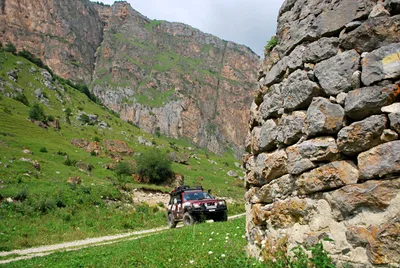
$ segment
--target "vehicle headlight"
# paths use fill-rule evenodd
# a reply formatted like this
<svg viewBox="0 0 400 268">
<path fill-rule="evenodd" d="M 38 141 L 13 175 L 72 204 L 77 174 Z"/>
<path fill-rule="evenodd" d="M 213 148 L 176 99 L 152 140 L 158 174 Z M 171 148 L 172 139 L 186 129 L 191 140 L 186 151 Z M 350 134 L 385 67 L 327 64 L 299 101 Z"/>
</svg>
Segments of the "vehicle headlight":
<svg viewBox="0 0 400 268">
<path fill-rule="evenodd" d="M 220 201 L 219 200 L 218 205 L 223 206 L 225 206 L 225 201 Z"/>
<path fill-rule="evenodd" d="M 200 208 L 200 204 L 196 203 L 194 203 L 192 204 L 194 208 Z"/>
</svg>

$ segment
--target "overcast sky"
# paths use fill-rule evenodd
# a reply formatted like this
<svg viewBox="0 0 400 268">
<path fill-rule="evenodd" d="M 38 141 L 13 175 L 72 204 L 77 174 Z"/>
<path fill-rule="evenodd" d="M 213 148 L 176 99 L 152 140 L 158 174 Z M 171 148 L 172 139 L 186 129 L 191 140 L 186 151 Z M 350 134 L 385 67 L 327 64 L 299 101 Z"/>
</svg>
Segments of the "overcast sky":
<svg viewBox="0 0 400 268">
<path fill-rule="evenodd" d="M 265 44 L 276 31 L 276 22 L 279 9 L 285 0 L 127 0 L 134 9 L 151 19 L 164 20 L 175 22 L 182 22 L 192 26 L 204 32 L 213 34 L 223 39 L 246 45 L 262 57 Z M 107 4 L 113 4 L 114 0 L 97 0 Z"/>
</svg>

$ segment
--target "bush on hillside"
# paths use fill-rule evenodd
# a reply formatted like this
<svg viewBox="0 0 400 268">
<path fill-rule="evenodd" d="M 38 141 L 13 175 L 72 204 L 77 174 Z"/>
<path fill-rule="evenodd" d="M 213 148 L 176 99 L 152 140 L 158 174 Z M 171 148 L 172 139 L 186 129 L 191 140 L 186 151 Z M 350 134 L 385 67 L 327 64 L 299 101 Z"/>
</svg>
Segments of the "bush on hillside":
<svg viewBox="0 0 400 268">
<path fill-rule="evenodd" d="M 40 150 L 40 152 L 47 153 L 48 152 L 46 147 L 41 147 Z"/>
<path fill-rule="evenodd" d="M 66 108 L 65 112 L 66 122 L 69 124 L 71 124 L 70 117 L 72 114 L 72 112 L 70 108 L 68 108 L 70 107 Z"/>
<path fill-rule="evenodd" d="M 265 50 L 268 52 L 272 51 L 273 48 L 278 44 L 278 40 L 276 36 L 273 36 L 267 43 L 265 47 Z"/>
<path fill-rule="evenodd" d="M 115 166 L 114 171 L 120 179 L 123 175 L 127 175 L 129 176 L 134 173 L 134 170 L 130 163 L 124 162 L 120 162 Z"/>
<path fill-rule="evenodd" d="M 45 123 L 47 120 L 47 118 L 44 112 L 42 107 L 37 103 L 35 103 L 32 107 L 29 112 L 29 118 L 33 120 L 41 121 Z"/>
<path fill-rule="evenodd" d="M 7 52 L 11 53 L 16 54 L 17 50 L 15 46 L 10 42 L 8 42 L 5 46 L 4 50 Z"/>
<path fill-rule="evenodd" d="M 159 184 L 165 182 L 170 179 L 173 174 L 171 167 L 172 162 L 167 158 L 166 154 L 161 152 L 158 150 L 151 150 L 144 153 L 139 157 L 137 159 L 137 165 L 135 173 L 144 178 L 148 178 L 151 183 Z"/>
<path fill-rule="evenodd" d="M 29 107 L 29 102 L 26 96 L 24 95 L 26 94 L 20 93 L 14 97 L 14 99 L 20 102 Z"/>
</svg>

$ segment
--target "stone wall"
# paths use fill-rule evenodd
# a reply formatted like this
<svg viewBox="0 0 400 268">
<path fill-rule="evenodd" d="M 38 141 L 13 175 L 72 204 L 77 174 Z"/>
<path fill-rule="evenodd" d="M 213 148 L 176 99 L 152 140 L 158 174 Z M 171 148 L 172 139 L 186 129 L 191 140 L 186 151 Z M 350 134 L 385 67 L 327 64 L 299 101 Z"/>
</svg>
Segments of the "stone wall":
<svg viewBox="0 0 400 268">
<path fill-rule="evenodd" d="M 322 242 L 337 266 L 368 267 L 398 263 L 400 254 L 400 28 L 400 0 L 352 0 L 333 1 L 323 0 L 285 0 L 279 14 L 277 35 L 278 45 L 266 54 L 259 71 L 259 89 L 251 109 L 250 131 L 246 143 L 247 154 L 244 158 L 247 190 L 246 198 L 248 253 L 254 256 L 267 258 L 280 248 L 290 253 L 290 249 L 299 244 L 307 247 L 327 237 L 335 240 Z"/>
</svg>

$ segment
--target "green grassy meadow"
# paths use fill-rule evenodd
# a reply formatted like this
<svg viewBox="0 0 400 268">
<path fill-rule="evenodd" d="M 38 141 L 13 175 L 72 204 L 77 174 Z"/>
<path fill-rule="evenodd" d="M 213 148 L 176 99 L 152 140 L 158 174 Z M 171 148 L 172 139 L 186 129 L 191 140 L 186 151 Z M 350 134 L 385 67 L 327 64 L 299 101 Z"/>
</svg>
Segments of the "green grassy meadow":
<svg viewBox="0 0 400 268">
<path fill-rule="evenodd" d="M 125 241 L 110 245 L 100 246 L 69 252 L 62 252 L 53 254 L 43 257 L 37 257 L 32 259 L 10 263 L 5 266 L 10 267 L 266 267 L 263 263 L 251 258 L 247 258 L 244 249 L 246 242 L 244 235 L 245 221 L 244 217 L 230 221 L 221 223 L 206 223 L 183 228 L 172 229 L 156 234 L 130 241 Z"/>
<path fill-rule="evenodd" d="M 123 140 L 134 152 L 134 156 L 124 156 L 122 161 L 133 162 L 142 153 L 151 148 L 137 142 L 140 136 L 156 145 L 162 153 L 173 152 L 188 153 L 198 158 L 190 158 L 187 165 L 173 163 L 172 168 L 175 173 L 184 174 L 186 185 L 202 185 L 205 189 L 213 189 L 213 194 L 222 197 L 228 197 L 236 202 L 230 213 L 238 213 L 244 210 L 242 205 L 244 192 L 243 183 L 240 179 L 227 176 L 228 170 L 233 170 L 241 175 L 242 171 L 233 164 L 237 161 L 231 152 L 219 157 L 191 144 L 187 141 L 154 136 L 146 133 L 129 123 L 119 119 L 118 115 L 90 100 L 87 96 L 71 86 L 57 80 L 52 82 L 53 90 L 47 87 L 41 69 L 26 59 L 6 52 L 0 52 L 0 251 L 5 251 L 105 235 L 151 228 L 166 225 L 165 207 L 133 203 L 131 193 L 133 189 L 145 188 L 169 193 L 172 188 L 162 185 L 151 185 L 133 182 L 132 177 L 118 178 L 113 171 L 104 167 L 113 162 L 109 154 L 103 151 L 97 156 L 71 145 L 71 139 L 85 138 L 89 141 L 99 141 L 100 146 L 106 140 Z M 33 103 L 39 103 L 47 116 L 52 116 L 60 122 L 60 129 L 39 127 L 27 119 Z M 83 112 L 95 115 L 110 127 L 104 128 L 94 125 L 82 124 L 78 115 Z M 82 171 L 74 165 L 66 165 L 66 159 L 93 165 L 92 171 Z M 83 183 L 76 185 L 67 184 L 68 177 L 79 176 Z M 71 109 L 70 124 L 66 120 L 65 109 Z M 11 79 L 9 73 L 13 69 L 18 77 L 16 82 Z M 42 103 L 36 98 L 38 88 L 42 93 Z M 24 104 L 16 96 L 24 95 L 28 102 Z M 35 169 L 32 164 L 35 159 L 40 165 L 40 170 Z M 23 153 L 26 148 L 31 154 Z M 217 164 L 209 164 L 213 160 Z"/>
</svg>

